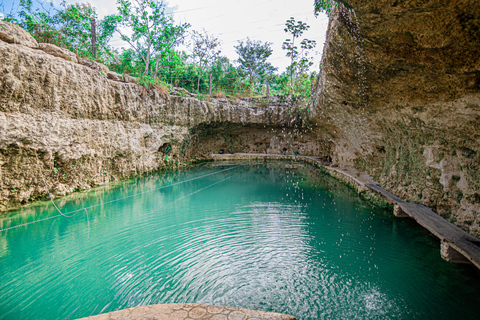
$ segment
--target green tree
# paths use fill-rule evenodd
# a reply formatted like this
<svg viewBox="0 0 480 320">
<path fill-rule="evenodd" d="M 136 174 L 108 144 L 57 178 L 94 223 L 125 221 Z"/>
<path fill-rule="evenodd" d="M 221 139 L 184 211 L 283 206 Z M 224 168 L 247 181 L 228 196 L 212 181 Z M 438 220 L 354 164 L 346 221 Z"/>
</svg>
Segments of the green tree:
<svg viewBox="0 0 480 320">
<path fill-rule="evenodd" d="M 128 0 L 118 0 L 118 14 L 106 17 L 108 24 L 118 32 L 123 40 L 127 42 L 136 53 L 143 63 L 144 67 L 143 75 L 149 75 L 151 72 L 150 68 L 152 60 L 157 61 L 161 58 L 162 54 L 171 53 L 171 49 L 177 45 L 179 40 L 189 26 L 188 24 L 174 25 L 173 17 L 165 15 L 165 6 L 163 1 L 151 0 L 135 0 L 131 2 Z M 156 66 L 158 73 L 158 62 Z"/>
<path fill-rule="evenodd" d="M 168 82 L 172 85 L 174 85 L 178 77 L 183 75 L 187 58 L 186 52 L 180 52 L 172 49 L 171 51 L 164 50 L 160 57 L 157 61 L 155 65 L 155 72 L 154 76 L 158 75 L 166 82 Z M 160 69 L 157 67 L 161 65 Z"/>
<path fill-rule="evenodd" d="M 207 33 L 204 29 L 202 32 L 197 31 L 193 31 L 191 36 L 192 42 L 191 41 L 192 49 L 192 57 L 197 63 L 199 70 L 198 75 L 197 88 L 198 92 L 200 88 L 200 79 L 202 71 L 205 66 L 210 67 L 214 64 L 216 60 L 219 56 L 221 52 L 220 47 L 220 40 L 216 37 Z"/>
<path fill-rule="evenodd" d="M 63 40 L 60 33 L 57 29 L 54 16 L 52 13 L 55 9 L 51 3 L 48 8 L 41 7 L 42 9 L 33 7 L 32 0 L 20 0 L 17 11 L 8 13 L 4 19 L 4 20 L 9 22 L 16 23 L 31 34 L 37 41 L 58 44 Z"/>
<path fill-rule="evenodd" d="M 240 70 L 248 75 L 251 88 L 254 84 L 255 80 L 267 76 L 276 70 L 267 60 L 271 55 L 273 51 L 271 48 L 271 43 L 258 41 L 253 41 L 247 38 L 246 42 L 240 41 L 238 45 L 234 47 L 239 57 L 238 61 Z"/>
<path fill-rule="evenodd" d="M 332 0 L 314 0 L 314 9 L 316 17 L 320 12 L 326 12 L 328 16 L 337 4 L 336 1 Z"/>
<path fill-rule="evenodd" d="M 312 40 L 304 39 L 300 42 L 300 48 L 295 45 L 296 41 L 305 31 L 309 29 L 309 26 L 301 21 L 296 22 L 292 16 L 286 23 L 285 32 L 291 34 L 291 39 L 286 39 L 281 48 L 287 51 L 286 56 L 290 57 L 291 61 L 290 65 L 287 69 L 290 75 L 290 94 L 294 94 L 294 78 L 307 71 L 313 63 L 308 56 L 308 50 L 313 49 L 316 45 L 316 41 Z"/>
<path fill-rule="evenodd" d="M 64 0 L 61 4 L 59 8 L 54 7 L 52 3 L 46 4 L 40 2 L 41 6 L 34 8 L 31 0 L 21 0 L 19 4 L 19 10 L 14 14 L 7 15 L 6 20 L 18 24 L 33 35 L 36 40 L 40 42 L 51 43 L 68 49 L 83 57 L 93 58 L 92 52 L 91 41 L 92 32 L 91 27 L 91 19 L 97 19 L 97 14 L 94 8 L 87 3 L 68 5 Z M 108 44 L 113 34 L 113 30 L 108 28 L 101 19 L 96 34 L 98 51 L 101 61 L 113 55 L 113 50 Z"/>
<path fill-rule="evenodd" d="M 284 72 L 280 74 L 274 74 L 270 77 L 270 81 L 271 85 L 270 88 L 270 92 L 274 95 L 283 95 L 289 91 L 289 82 L 290 78 L 288 72 Z"/>
<path fill-rule="evenodd" d="M 111 29 L 103 20 L 99 20 L 95 9 L 89 3 L 78 3 L 68 6 L 64 0 L 61 5 L 62 9 L 57 11 L 55 18 L 66 47 L 82 56 L 94 59 L 96 58 L 92 51 L 92 47 L 91 42 L 92 36 L 91 19 L 99 21 L 96 31 L 97 56 L 104 60 L 108 58 L 105 56 L 112 56 L 113 49 L 108 44 L 113 35 L 114 29 Z"/>
<path fill-rule="evenodd" d="M 191 26 L 187 23 L 182 25 L 165 28 L 154 43 L 154 48 L 156 52 L 155 61 L 155 68 L 154 75 L 158 74 L 159 70 L 159 66 L 169 69 L 169 72 L 171 77 L 170 82 L 172 82 L 173 74 L 173 70 L 183 63 L 185 60 L 182 53 L 176 51 L 176 47 L 184 42 L 186 34 L 186 30 Z"/>
<path fill-rule="evenodd" d="M 218 91 L 222 91 L 230 93 L 233 93 L 239 90 L 242 85 L 242 78 L 237 69 L 231 62 L 227 57 L 219 57 L 212 66 L 211 70 L 213 78 L 214 90 Z"/>
</svg>

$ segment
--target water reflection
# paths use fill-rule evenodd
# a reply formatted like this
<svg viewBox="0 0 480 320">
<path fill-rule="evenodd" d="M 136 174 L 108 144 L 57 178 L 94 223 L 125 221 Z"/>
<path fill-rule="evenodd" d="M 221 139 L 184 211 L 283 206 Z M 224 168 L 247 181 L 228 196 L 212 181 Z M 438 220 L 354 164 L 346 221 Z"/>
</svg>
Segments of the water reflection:
<svg viewBox="0 0 480 320">
<path fill-rule="evenodd" d="M 300 319 L 328 319 L 349 318 L 358 319 L 413 318 L 448 319 L 454 316 L 466 319 L 475 317 L 480 308 L 474 301 L 480 292 L 479 277 L 470 275 L 468 267 L 449 264 L 440 259 L 436 240 L 410 222 L 393 218 L 390 212 L 376 210 L 339 182 L 317 174 L 309 168 L 286 169 L 284 163 L 275 164 L 269 163 L 242 167 L 152 192 L 139 193 L 222 170 L 223 167 L 204 165 L 182 172 L 159 174 L 132 180 L 125 184 L 94 191 L 90 194 L 62 200 L 61 208 L 66 211 L 96 205 L 89 213 L 90 229 L 83 213 L 45 221 L 0 233 L 0 287 L 0 319 L 23 319 L 35 317 L 44 319 L 75 318 L 146 304 L 183 302 L 207 303 L 289 313 Z M 56 214 L 52 206 L 42 207 L 38 206 L 10 215 L 11 223 L 19 223 Z M 120 201 L 110 202 L 121 197 L 129 197 Z"/>
</svg>

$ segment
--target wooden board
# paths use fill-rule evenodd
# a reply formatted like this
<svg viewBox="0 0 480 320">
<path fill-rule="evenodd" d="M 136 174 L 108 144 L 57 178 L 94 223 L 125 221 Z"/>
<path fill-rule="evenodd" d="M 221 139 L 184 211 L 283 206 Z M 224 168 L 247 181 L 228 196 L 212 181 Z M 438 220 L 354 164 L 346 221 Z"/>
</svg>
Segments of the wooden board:
<svg viewBox="0 0 480 320">
<path fill-rule="evenodd" d="M 355 171 L 339 168 L 327 167 L 328 170 L 335 171 L 349 177 L 359 184 L 381 195 L 390 202 L 398 206 L 410 217 L 414 219 L 423 227 L 429 231 L 443 242 L 449 245 L 480 269 L 480 240 L 464 231 L 438 215 L 429 208 L 422 205 L 407 202 L 399 198 L 382 188 L 368 175 L 362 176 Z M 262 159 L 265 157 L 272 159 L 290 159 L 301 160 L 312 163 L 323 163 L 322 159 L 316 157 L 297 155 L 299 156 L 276 154 L 262 154 L 236 153 L 234 154 L 212 154 L 213 160 L 246 159 Z"/>
<path fill-rule="evenodd" d="M 399 205 L 404 212 L 442 241 L 447 243 L 463 255 L 476 266 L 480 269 L 480 240 L 454 225 L 434 212 L 429 208 L 422 205 L 407 202 L 395 196 L 377 185 L 372 184 L 368 184 L 367 187 L 389 199 L 392 202 Z"/>
</svg>

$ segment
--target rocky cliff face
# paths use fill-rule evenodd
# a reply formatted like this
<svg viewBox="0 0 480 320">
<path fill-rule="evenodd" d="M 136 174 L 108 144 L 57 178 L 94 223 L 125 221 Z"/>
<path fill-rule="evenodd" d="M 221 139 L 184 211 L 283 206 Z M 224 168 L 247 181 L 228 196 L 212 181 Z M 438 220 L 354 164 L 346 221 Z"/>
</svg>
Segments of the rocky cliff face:
<svg viewBox="0 0 480 320">
<path fill-rule="evenodd" d="M 290 129 L 295 113 L 287 106 L 255 106 L 241 101 L 231 102 L 225 99 L 202 101 L 193 98 L 171 95 L 155 88 L 148 89 L 133 83 L 118 81 L 118 75 L 110 75 L 104 66 L 79 59 L 64 49 L 37 44 L 26 32 L 10 24 L 2 23 L 0 42 L 0 209 L 45 197 L 47 193 L 42 181 L 44 176 L 50 192 L 57 196 L 160 169 L 207 156 L 222 149 L 226 152 L 253 152 L 258 151 L 281 152 L 288 143 Z M 318 150 L 313 142 L 304 139 L 306 143 L 296 142 L 298 146 L 322 154 L 323 150 Z M 224 132 L 223 139 L 212 138 L 211 127 Z"/>
<path fill-rule="evenodd" d="M 429 206 L 442 216 L 475 235 L 480 236 L 480 6 L 477 1 L 461 0 L 444 1 L 438 0 L 381 0 L 377 1 L 357 0 L 346 0 L 334 12 L 330 21 L 316 101 L 318 120 L 328 131 L 333 145 L 332 156 L 339 166 L 354 166 L 369 173 L 384 187 L 402 198 Z"/>
<path fill-rule="evenodd" d="M 306 119 L 317 126 L 312 130 L 302 129 L 294 139 L 292 148 L 306 154 L 321 156 L 331 155 L 336 165 L 352 166 L 369 173 L 385 188 L 405 199 L 426 205 L 472 234 L 480 236 L 480 6 L 475 0 L 342 0 L 331 16 L 313 113 Z M 260 152 L 281 153 L 290 141 L 291 125 L 297 113 L 282 105 L 263 107 L 221 99 L 206 101 L 167 94 L 161 90 L 138 87 L 133 79 L 112 73 L 102 65 L 81 59 L 53 46 L 39 45 L 24 31 L 0 23 L 0 152 L 0 206 L 6 207 L 46 196 L 42 175 L 51 190 L 58 195 L 148 172 L 193 159 L 207 157 L 213 152 Z"/>
</svg>

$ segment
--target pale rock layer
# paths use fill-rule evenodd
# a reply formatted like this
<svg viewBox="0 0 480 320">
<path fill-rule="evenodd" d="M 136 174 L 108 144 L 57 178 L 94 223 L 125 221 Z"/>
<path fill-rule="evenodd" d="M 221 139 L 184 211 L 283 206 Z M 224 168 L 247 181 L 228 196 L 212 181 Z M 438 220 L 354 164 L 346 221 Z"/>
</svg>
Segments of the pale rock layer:
<svg viewBox="0 0 480 320">
<path fill-rule="evenodd" d="M 428 206 L 441 215 L 474 235 L 480 236 L 480 3 L 470 0 L 434 1 L 364 0 L 344 0 L 334 11 L 330 20 L 315 105 L 317 120 L 327 129 L 332 145 L 332 156 L 334 163 L 340 166 L 353 166 L 372 175 L 383 187 L 401 198 Z"/>
<path fill-rule="evenodd" d="M 283 104 L 262 106 L 241 101 L 231 102 L 226 99 L 215 99 L 203 101 L 193 98 L 165 94 L 164 91 L 137 85 L 133 78 L 110 73 L 104 65 L 83 59 L 78 59 L 68 50 L 45 44 L 40 45 L 41 50 L 20 44 L 0 41 L 0 207 L 6 208 L 46 197 L 47 191 L 43 183 L 44 179 L 53 196 L 60 196 L 73 192 L 178 165 L 186 161 L 210 157 L 210 153 L 225 152 L 281 152 L 289 144 L 292 123 L 297 111 Z M 324 155 L 325 151 L 316 146 L 316 139 L 302 139 L 292 142 L 292 148 Z M 16 39 L 20 38 L 17 33 L 22 34 L 24 43 L 34 43 L 34 39 L 23 33 L 16 27 L 10 27 L 18 32 L 9 35 Z"/>
</svg>

